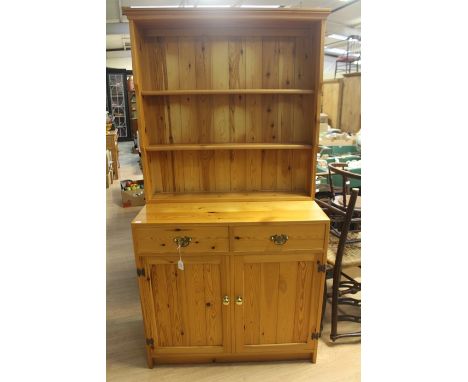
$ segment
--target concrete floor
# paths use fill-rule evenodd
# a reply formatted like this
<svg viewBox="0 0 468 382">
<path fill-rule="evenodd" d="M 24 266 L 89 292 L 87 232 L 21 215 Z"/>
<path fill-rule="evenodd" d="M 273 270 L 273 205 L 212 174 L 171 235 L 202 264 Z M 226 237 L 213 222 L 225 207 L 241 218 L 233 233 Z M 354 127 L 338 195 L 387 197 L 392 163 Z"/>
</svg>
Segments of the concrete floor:
<svg viewBox="0 0 468 382">
<path fill-rule="evenodd" d="M 361 347 L 359 341 L 353 340 L 332 344 L 329 339 L 329 312 L 328 308 L 324 321 L 324 329 L 319 343 L 317 363 L 313 364 L 308 361 L 297 361 L 192 365 L 157 365 L 151 370 L 146 367 L 143 327 L 137 281 L 134 263 L 130 223 L 141 207 L 121 208 L 119 181 L 115 181 L 106 191 L 107 198 L 107 381 L 143 382 L 148 381 L 166 382 L 189 381 L 280 381 L 351 382 L 360 381 L 360 365 Z M 139 155 L 131 153 L 132 142 L 119 143 L 120 153 L 121 175 L 120 179 L 143 179 L 138 164 Z"/>
</svg>

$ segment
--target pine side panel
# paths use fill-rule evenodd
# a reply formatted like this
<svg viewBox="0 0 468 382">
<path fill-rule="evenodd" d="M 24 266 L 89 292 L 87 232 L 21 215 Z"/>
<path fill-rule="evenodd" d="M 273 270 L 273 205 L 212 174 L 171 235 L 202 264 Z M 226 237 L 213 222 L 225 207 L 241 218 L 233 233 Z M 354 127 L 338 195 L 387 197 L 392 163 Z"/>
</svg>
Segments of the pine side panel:
<svg viewBox="0 0 468 382">
<path fill-rule="evenodd" d="M 229 47 L 228 40 L 224 38 L 212 37 L 211 40 L 212 79 L 212 89 L 229 89 Z"/>
<path fill-rule="evenodd" d="M 262 38 L 260 37 L 249 37 L 245 39 L 246 83 L 246 88 L 250 89 L 261 88 L 263 86 L 261 73 L 263 73 Z M 262 129 L 262 95 L 248 95 L 246 98 L 246 142 L 263 142 Z"/>
<path fill-rule="evenodd" d="M 212 143 L 213 119 L 213 102 L 214 98 L 211 96 L 202 95 L 200 96 L 196 96 L 197 113 L 197 120 L 192 122 L 192 123 L 196 124 L 198 131 L 198 143 Z"/>
<path fill-rule="evenodd" d="M 229 89 L 244 89 L 246 86 L 246 81 L 245 40 L 238 38 L 230 38 L 228 44 L 229 72 Z M 230 138 L 230 142 L 246 142 L 246 127 L 245 123 L 246 118 L 245 111 L 245 96 L 240 94 L 229 96 L 229 116 Z"/>
<path fill-rule="evenodd" d="M 183 330 L 180 334 L 183 339 L 182 340 L 184 346 L 189 346 L 192 344 L 191 335 L 190 331 L 191 329 L 189 325 L 192 318 L 190 315 L 189 303 L 190 303 L 188 294 L 187 289 L 186 272 L 177 270 L 177 288 L 180 294 L 179 297 L 183 326 Z"/>
<path fill-rule="evenodd" d="M 277 343 L 293 343 L 294 319 L 297 282 L 297 269 L 298 267 L 297 262 L 281 262 L 280 265 L 278 289 L 278 310 L 277 333 Z"/>
<path fill-rule="evenodd" d="M 172 339 L 174 346 L 187 346 L 186 336 L 184 335 L 186 330 L 184 327 L 183 316 L 181 308 L 184 306 L 177 283 L 178 277 L 178 271 L 175 263 L 170 265 L 165 265 L 166 273 L 167 291 L 171 325 Z"/>
<path fill-rule="evenodd" d="M 165 272 L 164 265 L 153 265 L 151 268 L 151 277 L 153 288 L 153 299 L 155 306 L 156 322 L 159 342 L 157 345 L 161 347 L 172 346 L 171 323 L 169 312 L 169 301 L 167 293 L 166 275 Z"/>
<path fill-rule="evenodd" d="M 147 172 L 150 176 L 152 188 L 151 190 L 151 194 L 158 192 L 162 192 L 163 190 L 162 172 L 161 167 L 160 153 L 146 153 L 148 168 Z M 145 190 L 148 186 L 146 179 L 147 179 L 145 176 Z M 143 168 L 145 169 L 145 165 Z"/>
<path fill-rule="evenodd" d="M 201 176 L 200 171 L 200 157 L 197 151 L 184 151 L 182 154 L 183 161 L 184 183 L 184 192 L 199 192 L 201 187 L 200 186 L 200 180 Z"/>
<path fill-rule="evenodd" d="M 229 89 L 229 48 L 227 40 L 218 38 L 212 38 L 211 42 L 212 74 L 212 87 L 215 89 Z M 218 143 L 226 143 L 230 141 L 229 122 L 229 97 L 228 95 L 214 97 L 213 104 L 213 142 Z M 215 150 L 215 185 L 216 191 L 228 192 L 231 191 L 231 151 Z"/>
<path fill-rule="evenodd" d="M 231 167 L 231 179 L 230 183 L 231 185 L 230 190 L 233 192 L 242 192 L 246 190 L 246 176 L 247 178 L 246 169 L 246 150 L 230 150 Z"/>
<path fill-rule="evenodd" d="M 172 152 L 159 152 L 158 154 L 160 162 L 162 187 L 164 192 L 174 192 L 175 188 L 175 181 L 173 169 Z"/>
<path fill-rule="evenodd" d="M 162 37 L 158 37 L 154 38 L 145 38 L 145 44 L 148 74 L 148 86 L 150 90 L 162 90 L 166 89 L 165 79 L 164 73 L 165 67 L 164 62 L 164 56 L 163 52 L 164 48 Z"/>
<path fill-rule="evenodd" d="M 174 191 L 179 193 L 185 191 L 185 181 L 183 161 L 183 151 L 172 151 L 172 165 L 174 176 Z"/>
<path fill-rule="evenodd" d="M 293 167 L 292 158 L 293 160 L 292 154 L 293 156 L 292 150 L 277 150 L 277 185 L 276 189 L 279 191 L 292 191 L 292 177 Z M 302 164 L 306 166 L 306 163 Z"/>
<path fill-rule="evenodd" d="M 264 37 L 262 44 L 262 60 L 263 64 L 262 73 L 262 87 L 267 89 L 279 87 L 279 42 L 277 38 L 268 37 Z M 278 120 L 278 95 L 264 95 L 263 98 L 262 133 L 264 142 L 271 142 L 275 143 L 279 141 L 280 134 Z"/>
<path fill-rule="evenodd" d="M 321 93 L 323 78 L 323 61 L 324 41 L 324 37 L 326 25 L 324 19 L 321 22 L 316 24 L 311 30 L 314 37 L 312 40 L 311 50 L 317 52 L 314 58 L 314 63 L 313 81 L 315 85 L 315 97 L 311 97 L 315 100 L 315 105 L 313 105 L 315 112 L 315 118 L 313 121 L 312 131 L 313 147 L 312 151 L 313 165 L 310 171 L 310 186 L 309 193 L 313 198 L 315 191 L 315 180 L 316 168 L 315 164 L 317 156 L 320 130 L 319 128 L 320 124 L 321 97 Z"/>
<path fill-rule="evenodd" d="M 309 321 L 310 317 L 311 289 L 313 265 L 312 262 L 300 262 L 298 263 L 295 305 L 294 321 L 293 342 L 300 342 L 304 343 L 307 342 L 309 333 L 308 334 Z"/>
<path fill-rule="evenodd" d="M 222 324 L 222 308 L 221 303 L 222 295 L 221 297 L 220 264 L 203 264 L 204 272 L 204 285 L 206 324 L 206 345 L 222 345 L 223 339 L 222 333 L 223 329 Z"/>
<path fill-rule="evenodd" d="M 279 270 L 279 263 L 261 263 L 261 278 L 260 321 L 260 344 L 274 344 L 277 340 L 276 333 L 278 310 L 278 292 Z"/>
<path fill-rule="evenodd" d="M 295 45 L 296 43 L 295 38 L 284 37 L 279 39 L 279 88 L 293 88 L 295 81 L 295 74 L 294 70 L 295 58 Z M 295 127 L 293 117 L 293 102 L 296 96 L 284 95 L 278 95 L 278 119 L 280 135 L 278 139 L 282 143 L 287 143 L 292 141 L 293 133 Z M 303 126 L 299 125 L 295 128 L 303 128 Z"/>
<path fill-rule="evenodd" d="M 180 89 L 179 78 L 179 42 L 177 37 L 164 37 L 165 55 L 166 74 L 167 78 L 166 83 L 167 85 L 167 89 L 174 90 Z M 182 126 L 180 106 L 180 96 L 170 96 L 166 98 L 168 115 L 166 118 L 169 122 L 168 140 L 164 143 L 182 143 Z"/>
<path fill-rule="evenodd" d="M 230 38 L 228 42 L 229 88 L 232 89 L 245 88 L 246 84 L 245 41 L 240 38 Z M 246 138 L 245 134 L 246 130 L 245 99 L 244 95 L 231 95 L 229 98 L 229 120 L 230 142 L 245 142 Z M 231 153 L 231 192 L 241 192 L 246 190 L 246 152 L 242 150 L 233 150 Z"/>
<path fill-rule="evenodd" d="M 310 150 L 293 150 L 292 153 L 292 191 L 308 193 L 309 191 L 311 175 L 311 169 L 312 165 L 311 152 Z"/>
<path fill-rule="evenodd" d="M 138 129 L 139 131 L 140 146 L 142 149 L 141 157 L 143 165 L 143 171 L 145 182 L 145 197 L 147 201 L 151 200 L 154 189 L 150 171 L 150 160 L 145 149 L 148 145 L 147 127 L 145 111 L 145 107 L 141 91 L 145 89 L 145 81 L 146 71 L 143 61 L 143 46 L 142 37 L 140 32 L 134 21 L 130 20 L 129 25 L 131 43 L 134 48 L 131 51 L 133 67 L 135 92 L 137 100 L 137 110 L 139 117 Z"/>
<path fill-rule="evenodd" d="M 229 89 L 229 69 L 228 46 L 228 40 L 213 37 L 211 41 L 212 89 Z M 230 138 L 229 127 L 229 96 L 226 95 L 213 97 L 213 120 L 214 124 L 213 129 L 213 142 L 218 143 L 229 142 Z"/>
<path fill-rule="evenodd" d="M 212 89 L 212 68 L 211 45 L 208 37 L 200 37 L 195 40 L 196 52 L 196 60 L 195 64 L 196 74 L 196 89 Z M 213 107 L 213 97 L 209 96 L 198 96 L 196 99 L 198 117 L 196 122 L 198 127 L 198 143 L 208 143 L 212 142 Z"/>
<path fill-rule="evenodd" d="M 280 150 L 261 150 L 261 187 L 262 191 L 275 191 L 277 184 L 277 152 Z"/>
<path fill-rule="evenodd" d="M 262 180 L 261 176 L 262 172 L 262 150 L 246 150 L 246 191 L 260 191 L 262 188 Z"/>
<path fill-rule="evenodd" d="M 200 191 L 209 192 L 216 192 L 215 169 L 215 151 L 211 150 L 205 150 L 197 152 L 200 157 L 200 171 L 201 177 L 200 184 L 201 188 Z"/>
<path fill-rule="evenodd" d="M 214 150 L 215 166 L 215 191 L 220 192 L 229 192 L 231 189 L 231 156 L 229 150 Z"/>
<path fill-rule="evenodd" d="M 204 274 L 204 264 L 191 264 L 186 266 L 185 271 L 186 291 L 188 302 L 188 314 L 190 318 L 188 325 L 190 333 L 190 346 L 202 345 L 206 345 L 206 326 L 205 303 Z"/>
<path fill-rule="evenodd" d="M 294 98 L 293 110 L 294 130 L 293 143 L 312 143 L 312 135 L 315 117 L 315 105 L 313 101 L 317 97 L 316 93 L 312 96 L 307 96 L 299 95 Z M 295 84 L 296 88 L 307 89 L 314 89 L 317 93 L 318 89 L 313 80 L 313 69 L 314 65 L 311 47 L 311 37 L 296 37 L 295 62 Z"/>
<path fill-rule="evenodd" d="M 259 304 L 261 300 L 260 290 L 261 292 L 261 264 L 247 263 L 243 263 L 244 280 L 244 284 L 243 288 L 244 294 L 243 316 L 244 322 L 244 345 L 255 345 L 260 344 L 260 308 Z"/>
<path fill-rule="evenodd" d="M 196 56 L 194 39 L 185 37 L 179 37 L 179 81 L 181 89 L 196 89 L 196 73 L 195 66 Z M 198 117 L 197 112 L 197 107 L 196 96 L 185 95 L 180 97 L 181 133 L 183 143 L 198 143 L 198 135 L 196 123 Z"/>
<path fill-rule="evenodd" d="M 262 95 L 245 95 L 246 103 L 246 143 L 259 143 L 264 142 L 263 138 L 262 129 L 262 107 Z"/>
<path fill-rule="evenodd" d="M 162 143 L 160 139 L 163 134 L 164 128 L 165 128 L 164 123 L 165 118 L 164 109 L 161 98 L 149 98 L 147 97 L 143 99 L 145 112 L 145 116 L 146 136 L 149 145 Z"/>
</svg>

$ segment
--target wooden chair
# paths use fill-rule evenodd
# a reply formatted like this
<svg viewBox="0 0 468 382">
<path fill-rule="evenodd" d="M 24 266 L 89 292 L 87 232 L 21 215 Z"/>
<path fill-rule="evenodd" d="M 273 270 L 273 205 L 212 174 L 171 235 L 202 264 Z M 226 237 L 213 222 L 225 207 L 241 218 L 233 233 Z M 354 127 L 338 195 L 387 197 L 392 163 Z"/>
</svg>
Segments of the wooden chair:
<svg viewBox="0 0 468 382">
<path fill-rule="evenodd" d="M 360 227 L 360 217 L 355 217 L 355 207 L 359 191 L 356 189 L 352 189 L 346 210 L 337 207 L 330 202 L 322 199 L 315 199 L 330 218 L 332 222 L 338 222 L 340 226 L 338 231 L 331 230 L 329 245 L 327 256 L 328 269 L 324 287 L 324 296 L 322 312 L 322 322 L 324 315 L 327 299 L 331 298 L 332 309 L 331 320 L 331 332 L 330 337 L 333 342 L 338 338 L 349 337 L 360 337 L 361 332 L 342 333 L 338 333 L 338 321 L 350 321 L 360 323 L 361 319 L 360 315 L 342 314 L 338 314 L 338 305 L 349 305 L 361 308 L 361 300 L 348 296 L 360 292 L 361 288 L 361 283 L 344 273 L 342 269 L 361 266 L 360 231 L 349 229 L 353 223 Z M 332 291 L 328 294 L 326 280 L 333 277 Z M 342 276 L 346 279 L 342 281 Z"/>
<path fill-rule="evenodd" d="M 346 49 L 346 54 L 340 56 L 336 59 L 335 66 L 335 79 L 338 72 L 350 73 L 354 71 L 355 73 L 360 71 L 360 67 L 359 63 L 361 58 L 361 37 L 357 35 L 352 35 L 347 38 Z"/>
</svg>

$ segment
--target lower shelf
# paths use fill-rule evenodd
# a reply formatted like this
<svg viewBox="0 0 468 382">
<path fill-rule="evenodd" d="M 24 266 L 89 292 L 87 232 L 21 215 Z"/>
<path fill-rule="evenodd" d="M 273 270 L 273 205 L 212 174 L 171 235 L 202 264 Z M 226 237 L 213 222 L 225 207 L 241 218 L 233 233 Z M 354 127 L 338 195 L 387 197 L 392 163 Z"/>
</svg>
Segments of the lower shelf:
<svg viewBox="0 0 468 382">
<path fill-rule="evenodd" d="M 186 202 L 214 202 L 218 201 L 222 202 L 233 201 L 276 201 L 280 200 L 289 201 L 303 201 L 312 200 L 311 196 L 304 193 L 294 192 L 247 192 L 243 193 L 159 193 L 153 194 L 151 199 L 146 202 L 151 203 L 156 203 L 163 202 L 168 203 L 173 202 L 177 203 Z"/>
</svg>

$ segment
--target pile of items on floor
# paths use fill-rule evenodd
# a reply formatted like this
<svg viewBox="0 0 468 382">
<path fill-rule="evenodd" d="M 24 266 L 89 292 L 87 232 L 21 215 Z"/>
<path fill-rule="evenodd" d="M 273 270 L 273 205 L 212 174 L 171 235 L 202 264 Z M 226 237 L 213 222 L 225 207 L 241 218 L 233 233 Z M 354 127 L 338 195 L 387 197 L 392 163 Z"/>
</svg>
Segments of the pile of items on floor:
<svg viewBox="0 0 468 382">
<path fill-rule="evenodd" d="M 319 148 L 316 171 L 317 175 L 316 184 L 316 192 L 328 190 L 329 186 L 328 184 L 329 180 L 327 176 L 328 172 L 328 164 L 332 162 L 343 163 L 347 163 L 346 170 L 356 173 L 361 173 L 361 146 L 360 131 L 356 134 L 348 133 L 331 127 L 328 123 L 328 116 L 321 112 L 320 121 L 320 129 Z M 361 187 L 353 179 L 349 187 Z"/>
<path fill-rule="evenodd" d="M 106 188 L 110 188 L 109 187 L 113 182 L 114 178 L 113 169 L 112 156 L 110 150 L 106 150 Z"/>
</svg>

